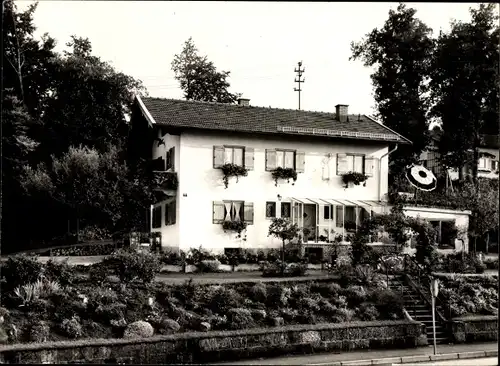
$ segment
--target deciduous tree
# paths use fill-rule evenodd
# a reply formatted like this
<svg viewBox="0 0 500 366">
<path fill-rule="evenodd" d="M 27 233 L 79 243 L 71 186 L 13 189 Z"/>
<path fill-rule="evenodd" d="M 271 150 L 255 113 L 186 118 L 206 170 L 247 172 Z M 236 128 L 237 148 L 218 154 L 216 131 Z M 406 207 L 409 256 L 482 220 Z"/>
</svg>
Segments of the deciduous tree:
<svg viewBox="0 0 500 366">
<path fill-rule="evenodd" d="M 390 10 L 388 18 L 382 28 L 372 30 L 362 41 L 351 43 L 352 56 L 351 60 L 363 60 L 365 67 L 376 67 L 371 77 L 374 89 L 374 94 L 379 116 L 383 124 L 411 140 L 412 146 L 402 146 L 390 157 L 397 163 L 392 170 L 396 173 L 408 163 L 416 161 L 421 152 L 428 145 L 428 126 L 427 113 L 429 108 L 428 89 L 428 79 L 430 63 L 430 57 L 433 49 L 432 30 L 415 16 L 416 10 L 401 3 L 396 10 Z"/>
<path fill-rule="evenodd" d="M 178 54 L 174 56 L 171 66 L 175 74 L 175 78 L 179 81 L 181 89 L 184 91 L 184 97 L 188 100 L 225 103 L 235 103 L 241 94 L 229 92 L 230 83 L 226 80 L 230 76 L 230 71 L 218 71 L 213 63 L 206 58 L 208 57 L 199 55 L 198 51 L 191 37 L 184 44 L 182 51 Z"/>
<path fill-rule="evenodd" d="M 481 134 L 498 134 L 499 106 L 499 53 L 500 33 L 498 23 L 499 19 L 496 13 L 494 4 L 480 4 L 477 9 L 470 9 L 471 18 L 469 22 L 452 21 L 450 33 L 441 32 L 438 38 L 436 48 L 432 58 L 431 87 L 433 100 L 435 104 L 432 111 L 433 115 L 441 119 L 444 132 L 439 147 L 444 164 L 458 169 L 462 179 L 462 167 L 467 163 L 471 164 L 473 178 L 477 179 L 478 170 L 479 148 L 481 141 Z"/>
</svg>

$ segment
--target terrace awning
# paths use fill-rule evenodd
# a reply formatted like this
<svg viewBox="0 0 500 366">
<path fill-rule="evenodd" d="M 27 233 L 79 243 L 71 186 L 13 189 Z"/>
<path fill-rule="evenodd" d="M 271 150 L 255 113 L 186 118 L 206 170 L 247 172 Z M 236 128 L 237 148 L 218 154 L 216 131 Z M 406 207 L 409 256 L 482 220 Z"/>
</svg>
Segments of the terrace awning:
<svg viewBox="0 0 500 366">
<path fill-rule="evenodd" d="M 324 198 L 320 199 L 314 198 L 303 198 L 291 197 L 291 200 L 300 203 L 306 204 L 329 205 L 352 206 L 371 207 L 375 207 L 388 206 L 385 202 L 381 201 L 363 200 L 349 200 L 336 198 L 334 199 L 330 198 L 326 199 Z"/>
</svg>

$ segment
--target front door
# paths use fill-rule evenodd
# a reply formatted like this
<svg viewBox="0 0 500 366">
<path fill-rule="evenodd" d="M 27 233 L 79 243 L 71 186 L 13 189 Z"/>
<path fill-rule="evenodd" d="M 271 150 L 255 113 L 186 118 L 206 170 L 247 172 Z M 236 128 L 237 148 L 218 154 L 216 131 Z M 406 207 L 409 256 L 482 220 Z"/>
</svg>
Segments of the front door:
<svg viewBox="0 0 500 366">
<path fill-rule="evenodd" d="M 304 204 L 303 223 L 304 233 L 304 241 L 316 241 L 316 205 L 312 204 Z"/>
</svg>

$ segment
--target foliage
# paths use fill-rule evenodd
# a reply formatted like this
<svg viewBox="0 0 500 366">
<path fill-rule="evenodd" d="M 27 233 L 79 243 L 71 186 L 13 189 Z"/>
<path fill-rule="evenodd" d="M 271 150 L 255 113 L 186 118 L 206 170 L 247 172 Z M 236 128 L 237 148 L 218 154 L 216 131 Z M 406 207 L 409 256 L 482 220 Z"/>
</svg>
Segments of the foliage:
<svg viewBox="0 0 500 366">
<path fill-rule="evenodd" d="M 94 256 L 109 255 L 113 253 L 116 249 L 116 243 L 112 242 L 103 243 L 80 245 L 76 245 L 68 247 L 55 248 L 50 251 L 53 256 Z M 40 254 L 45 256 L 45 253 Z"/>
<path fill-rule="evenodd" d="M 202 260 L 198 265 L 198 271 L 202 273 L 216 273 L 220 271 L 219 266 L 220 268 L 221 263 L 217 260 Z"/>
<path fill-rule="evenodd" d="M 471 253 L 463 254 L 465 253 L 457 253 L 455 254 L 449 254 L 438 258 L 438 262 L 434 270 L 449 273 L 481 273 L 485 271 L 482 264 L 475 254 Z"/>
<path fill-rule="evenodd" d="M 178 187 L 178 177 L 176 172 L 153 172 L 153 181 L 152 185 L 156 187 L 160 187 L 164 189 L 171 190 L 176 190 Z"/>
<path fill-rule="evenodd" d="M 272 171 L 272 177 L 275 181 L 275 186 L 277 186 L 279 178 L 280 179 L 287 180 L 288 184 L 291 178 L 294 182 L 297 180 L 297 173 L 294 169 L 290 168 L 285 168 L 279 167 Z M 292 183 L 293 186 L 295 184 L 293 183 Z"/>
<path fill-rule="evenodd" d="M 223 221 L 222 226 L 222 227 L 225 232 L 228 231 L 234 231 L 238 234 L 237 238 L 241 237 L 241 235 L 242 231 L 246 230 L 247 224 L 245 221 L 240 220 L 238 221 Z"/>
<path fill-rule="evenodd" d="M 432 110 L 433 114 L 441 120 L 444 133 L 438 145 L 444 164 L 451 167 L 461 168 L 467 163 L 471 163 L 473 178 L 477 177 L 478 169 L 479 147 L 481 143 L 480 134 L 498 134 L 498 120 L 499 116 L 498 71 L 499 55 L 498 48 L 500 32 L 495 6 L 491 4 L 479 4 L 478 8 L 470 10 L 471 20 L 467 22 L 455 21 L 451 22 L 451 30 L 447 33 L 441 32 L 436 42 L 436 46 L 431 63 L 431 80 L 430 84 L 433 98 L 435 105 Z M 461 62 L 449 62 L 450 58 Z M 472 155 L 468 152 L 472 149 Z"/>
<path fill-rule="evenodd" d="M 30 341 L 35 342 L 46 342 L 49 336 L 50 332 L 50 328 L 47 322 L 38 320 L 31 324 L 28 331 L 29 332 L 28 337 Z"/>
<path fill-rule="evenodd" d="M 281 240 L 283 244 L 283 255 L 285 248 L 284 249 L 286 240 L 289 242 L 298 236 L 299 230 L 297 224 L 293 223 L 289 220 L 285 218 L 273 218 L 271 223 L 269 227 L 268 236 L 273 236 Z"/>
<path fill-rule="evenodd" d="M 124 334 L 124 338 L 133 338 L 135 337 L 144 338 L 153 336 L 154 332 L 154 330 L 152 326 L 148 322 L 142 321 L 139 321 L 129 324 L 125 330 Z"/>
<path fill-rule="evenodd" d="M 352 60 L 362 60 L 367 68 L 375 66 L 375 71 L 371 76 L 378 113 L 383 124 L 409 139 L 414 144 L 406 146 L 402 146 L 395 152 L 391 156 L 397 164 L 391 170 L 401 170 L 408 164 L 415 161 L 428 143 L 428 124 L 426 116 L 430 103 L 428 96 L 428 81 L 430 70 L 430 59 L 433 49 L 432 30 L 415 16 L 416 10 L 400 3 L 397 10 L 390 10 L 388 18 L 382 28 L 372 30 L 361 42 L 351 43 Z"/>
<path fill-rule="evenodd" d="M 227 79 L 231 73 L 227 71 L 218 71 L 213 63 L 207 59 L 207 56 L 200 56 L 192 38 L 189 38 L 184 44 L 182 51 L 174 56 L 171 66 L 176 78 L 179 82 L 181 88 L 184 92 L 184 97 L 188 100 L 211 102 L 227 103 L 232 104 L 239 98 L 240 94 L 233 94 L 228 91 L 230 85 Z"/>
<path fill-rule="evenodd" d="M 66 260 L 63 262 L 57 262 L 50 260 L 44 265 L 43 276 L 49 280 L 57 282 L 64 286 L 73 284 L 76 278 L 76 274 L 74 269 Z"/>
<path fill-rule="evenodd" d="M 342 181 L 347 188 L 349 183 L 353 183 L 354 185 L 358 185 L 362 182 L 365 187 L 366 185 L 366 181 L 368 177 L 365 174 L 357 172 L 349 172 L 342 175 Z"/>
<path fill-rule="evenodd" d="M 498 315 L 498 280 L 491 277 L 446 277 L 440 279 L 440 296 L 443 301 L 444 307 L 450 309 L 452 318 L 469 314 Z"/>
<path fill-rule="evenodd" d="M 41 298 L 45 298 L 54 294 L 61 291 L 61 286 L 57 282 L 45 280 L 38 280 L 33 283 L 29 283 L 15 288 L 14 291 L 15 296 L 22 302 L 22 305 L 28 305 L 32 303 Z"/>
<path fill-rule="evenodd" d="M 280 262 L 282 261 L 278 261 L 273 263 L 266 262 L 263 268 L 263 277 L 278 277 L 282 276 L 287 277 L 296 277 L 305 276 L 307 269 L 307 265 L 300 263 L 286 263 L 284 264 Z"/>
<path fill-rule="evenodd" d="M 499 259 L 497 258 L 498 259 L 494 259 L 488 260 L 490 259 L 485 260 L 484 263 L 485 264 L 487 269 L 494 269 L 498 270 L 499 268 Z"/>
<path fill-rule="evenodd" d="M 232 176 L 236 177 L 236 182 L 238 182 L 238 178 L 241 176 L 247 176 L 248 174 L 248 170 L 244 167 L 236 164 L 229 163 L 225 164 L 221 167 L 221 168 L 223 175 L 223 179 L 225 187 L 226 188 L 228 188 L 229 177 L 233 177 Z"/>
<path fill-rule="evenodd" d="M 2 285 L 2 291 L 7 292 L 12 290 L 17 287 L 36 282 L 41 276 L 43 269 L 43 265 L 34 256 L 18 255 L 17 256 L 9 257 L 6 262 L 1 263 L 1 275 L 4 281 Z"/>
<path fill-rule="evenodd" d="M 241 329 L 250 328 L 254 326 L 254 322 L 251 311 L 247 309 L 243 308 L 233 308 L 228 310 L 227 315 L 228 324 L 230 329 Z"/>
<path fill-rule="evenodd" d="M 155 277 L 159 272 L 161 268 L 160 261 L 155 254 L 148 252 L 133 252 L 128 250 L 120 249 L 112 254 L 112 255 L 105 258 L 103 262 L 106 267 L 114 270 L 122 282 L 131 282 L 138 279 L 145 283 L 149 283 L 153 281 Z"/>
<path fill-rule="evenodd" d="M 83 333 L 81 324 L 78 317 L 75 316 L 70 319 L 64 319 L 60 325 L 59 326 L 60 331 L 69 338 L 74 339 L 79 338 L 81 337 Z"/>
</svg>

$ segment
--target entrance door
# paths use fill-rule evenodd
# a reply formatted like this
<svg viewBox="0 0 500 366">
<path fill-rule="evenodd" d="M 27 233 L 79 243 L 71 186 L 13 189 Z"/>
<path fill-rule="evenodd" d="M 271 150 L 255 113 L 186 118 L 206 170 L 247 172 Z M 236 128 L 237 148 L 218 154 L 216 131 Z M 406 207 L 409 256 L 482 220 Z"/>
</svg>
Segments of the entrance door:
<svg viewBox="0 0 500 366">
<path fill-rule="evenodd" d="M 316 241 L 316 205 L 312 204 L 304 204 L 303 223 L 303 227 L 306 231 L 308 235 L 305 237 L 305 241 Z"/>
</svg>

